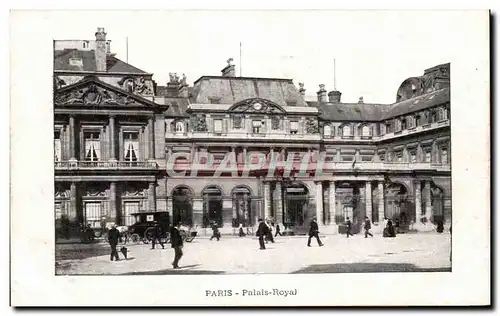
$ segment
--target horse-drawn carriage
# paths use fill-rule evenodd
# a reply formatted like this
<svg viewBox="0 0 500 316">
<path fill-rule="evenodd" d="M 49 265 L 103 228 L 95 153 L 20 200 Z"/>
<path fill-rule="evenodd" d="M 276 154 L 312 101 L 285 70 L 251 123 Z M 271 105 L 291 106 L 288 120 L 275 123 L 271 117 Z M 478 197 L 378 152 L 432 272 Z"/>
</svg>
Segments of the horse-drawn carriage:
<svg viewBox="0 0 500 316">
<path fill-rule="evenodd" d="M 146 244 L 152 241 L 158 225 L 160 235 L 159 237 L 163 243 L 168 243 L 170 240 L 170 218 L 168 212 L 145 212 L 141 213 L 137 213 L 129 214 L 135 218 L 136 222 L 128 227 L 126 226 L 116 227 L 120 232 L 121 237 L 126 244 L 129 240 L 135 243 L 140 243 L 141 241 Z M 180 230 L 184 241 L 191 242 L 196 237 L 197 232 L 187 227 L 181 226 Z"/>
</svg>

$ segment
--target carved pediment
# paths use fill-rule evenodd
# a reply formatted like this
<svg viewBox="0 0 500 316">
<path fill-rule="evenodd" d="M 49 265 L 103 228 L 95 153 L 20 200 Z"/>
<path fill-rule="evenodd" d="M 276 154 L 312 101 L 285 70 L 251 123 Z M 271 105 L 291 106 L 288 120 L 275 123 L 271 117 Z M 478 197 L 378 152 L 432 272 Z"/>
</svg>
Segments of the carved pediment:
<svg viewBox="0 0 500 316">
<path fill-rule="evenodd" d="M 259 113 L 260 114 L 285 114 L 285 110 L 277 104 L 271 101 L 263 99 L 257 98 L 253 98 L 251 99 L 247 99 L 239 102 L 233 105 L 229 110 L 231 112 Z"/>
<path fill-rule="evenodd" d="M 122 105 L 124 106 L 131 105 L 135 106 L 152 103 L 148 100 L 144 100 L 144 102 L 138 102 L 137 98 L 118 89 L 95 79 L 92 79 L 85 82 L 80 82 L 71 86 L 68 86 L 55 92 L 54 103 L 57 105 L 66 105 L 77 104 L 93 106 L 116 105 Z"/>
</svg>

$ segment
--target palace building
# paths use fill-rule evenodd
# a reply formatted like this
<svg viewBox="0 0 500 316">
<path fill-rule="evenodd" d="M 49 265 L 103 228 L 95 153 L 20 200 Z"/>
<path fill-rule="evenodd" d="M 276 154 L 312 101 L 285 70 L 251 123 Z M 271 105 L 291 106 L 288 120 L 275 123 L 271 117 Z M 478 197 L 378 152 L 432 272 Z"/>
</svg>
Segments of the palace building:
<svg viewBox="0 0 500 316">
<path fill-rule="evenodd" d="M 186 78 L 173 73 L 165 86 L 155 84 L 153 75 L 120 60 L 113 54 L 104 29 L 98 27 L 94 40 L 54 41 L 54 149 L 55 171 L 55 219 L 99 227 L 102 217 L 121 225 L 131 225 L 135 220 L 133 213 L 167 211 L 172 220 L 203 229 L 212 221 L 217 222 L 223 233 L 232 233 L 239 224 L 254 228 L 259 218 L 269 218 L 297 234 L 305 232 L 312 218 L 317 217 L 321 233 L 337 233 L 340 224 L 350 217 L 358 231 L 366 215 L 373 221 L 376 232 L 385 216 L 396 220 L 406 229 L 420 231 L 432 230 L 439 221 L 449 227 L 451 219 L 450 64 L 443 64 L 426 69 L 422 74 L 403 80 L 399 87 L 393 87 L 396 94 L 393 104 L 365 103 L 361 97 L 358 103 L 342 103 L 341 92 L 320 85 L 316 101 L 306 101 L 304 84 L 295 85 L 291 79 L 238 77 L 230 61 L 219 76 L 202 76 L 189 86 Z M 259 156 L 264 157 L 260 167 L 244 170 Z M 233 167 L 221 172 L 218 167 L 228 161 L 229 156 Z M 274 168 L 269 161 L 277 161 L 281 168 Z M 292 165 L 288 173 L 281 171 Z M 304 172 L 297 172 L 304 165 Z"/>
</svg>

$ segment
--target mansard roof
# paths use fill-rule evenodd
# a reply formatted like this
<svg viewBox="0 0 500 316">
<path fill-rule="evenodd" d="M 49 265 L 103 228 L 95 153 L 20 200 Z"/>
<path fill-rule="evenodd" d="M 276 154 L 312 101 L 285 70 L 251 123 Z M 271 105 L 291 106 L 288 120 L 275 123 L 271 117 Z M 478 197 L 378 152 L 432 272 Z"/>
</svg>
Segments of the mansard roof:
<svg viewBox="0 0 500 316">
<path fill-rule="evenodd" d="M 405 100 L 391 105 L 390 110 L 386 112 L 382 115 L 382 119 L 386 119 L 388 118 L 395 117 L 407 114 L 450 102 L 450 89 L 446 88 L 415 97 L 415 98 Z"/>
<path fill-rule="evenodd" d="M 306 107 L 308 106 L 293 83 L 292 79 L 261 78 L 249 77 L 204 76 L 195 81 L 192 93 L 191 103 L 207 104 L 215 102 L 221 104 L 234 104 L 240 101 L 253 98 L 259 98 L 268 100 L 282 106 L 299 106 Z"/>
<path fill-rule="evenodd" d="M 66 49 L 62 50 L 58 50 L 54 51 L 54 71 L 73 71 L 96 72 L 97 68 L 96 69 L 95 51 L 91 50 L 87 51 L 74 49 Z M 150 74 L 123 61 L 112 55 L 107 55 L 107 72 L 112 73 L 120 73 L 144 75 L 150 75 Z M 81 59 L 81 65 L 73 65 L 70 63 L 70 59 Z"/>
<path fill-rule="evenodd" d="M 385 104 L 361 103 L 320 103 L 316 101 L 312 102 L 308 102 L 309 106 L 317 107 L 320 112 L 320 119 L 328 121 L 380 121 L 384 112 L 389 111 L 389 105 Z"/>
</svg>

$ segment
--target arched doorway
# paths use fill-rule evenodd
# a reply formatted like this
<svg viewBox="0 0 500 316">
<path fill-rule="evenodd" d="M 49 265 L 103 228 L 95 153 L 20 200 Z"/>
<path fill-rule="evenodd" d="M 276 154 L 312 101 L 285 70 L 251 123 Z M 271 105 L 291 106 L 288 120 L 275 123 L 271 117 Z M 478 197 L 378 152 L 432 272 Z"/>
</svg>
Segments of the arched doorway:
<svg viewBox="0 0 500 316">
<path fill-rule="evenodd" d="M 337 214 L 336 223 L 345 223 L 348 217 L 352 224 L 352 233 L 358 233 L 360 230 L 366 213 L 364 207 L 365 203 L 364 198 L 361 194 L 360 188 L 356 182 L 340 182 L 336 187 L 336 199 L 340 205 L 340 214 Z"/>
<path fill-rule="evenodd" d="M 387 186 L 385 194 L 385 217 L 392 220 L 394 222 L 398 221 L 401 227 L 405 227 L 415 218 L 414 209 L 411 200 L 408 195 L 408 191 L 405 186 L 399 183 L 392 183 Z"/>
<path fill-rule="evenodd" d="M 434 224 L 445 221 L 444 214 L 444 193 L 442 189 L 432 184 L 431 189 L 431 195 L 432 215 L 432 219 L 431 219 Z"/>
<path fill-rule="evenodd" d="M 172 217 L 173 219 L 173 223 L 181 222 L 183 225 L 192 226 L 193 222 L 192 209 L 192 200 L 193 196 L 192 191 L 189 187 L 181 186 L 183 187 L 178 187 L 173 190 L 172 195 L 173 203 L 173 207 L 172 211 L 173 211 Z"/>
<path fill-rule="evenodd" d="M 294 182 L 289 184 L 284 187 L 284 208 L 285 210 L 283 220 L 285 227 L 291 227 L 304 226 L 305 223 L 307 206 L 308 206 L 309 194 L 308 190 L 306 186 L 298 182 Z"/>
<path fill-rule="evenodd" d="M 244 186 L 238 186 L 232 190 L 232 194 L 233 216 L 233 227 L 238 227 L 240 223 L 245 227 L 253 225 L 251 210 L 251 193 L 250 189 Z"/>
<path fill-rule="evenodd" d="M 222 210 L 223 210 L 222 203 L 222 191 L 218 186 L 212 185 L 207 187 L 202 191 L 203 199 L 203 227 L 210 227 L 210 222 L 214 221 L 218 227 L 222 227 L 223 223 Z"/>
</svg>

